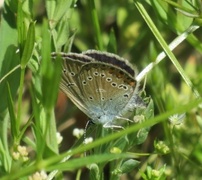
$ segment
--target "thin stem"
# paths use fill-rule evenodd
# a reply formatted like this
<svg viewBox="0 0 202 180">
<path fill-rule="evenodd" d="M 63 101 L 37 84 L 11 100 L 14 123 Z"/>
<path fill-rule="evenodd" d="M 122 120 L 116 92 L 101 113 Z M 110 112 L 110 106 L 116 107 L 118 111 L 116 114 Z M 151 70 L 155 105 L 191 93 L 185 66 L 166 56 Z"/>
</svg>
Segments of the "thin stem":
<svg viewBox="0 0 202 180">
<path fill-rule="evenodd" d="M 157 57 L 155 61 L 149 64 L 137 75 L 136 79 L 138 82 L 142 81 L 142 80 L 152 69 L 166 57 L 166 55 L 164 51 L 162 51 Z M 198 26 L 192 25 L 194 26 L 191 26 L 183 33 L 172 41 L 169 45 L 169 49 L 172 51 L 182 42 L 188 37 L 188 35 L 192 33 L 200 27 Z"/>
<path fill-rule="evenodd" d="M 60 170 L 55 170 L 51 172 L 48 176 L 46 180 L 50 180 L 54 179 L 54 178 L 59 171 Z M 70 159 L 71 156 L 68 156 L 64 158 L 61 162 L 61 163 L 64 162 L 65 162 Z"/>
<path fill-rule="evenodd" d="M 181 66 L 172 52 L 167 44 L 163 38 L 155 25 L 151 19 L 149 15 L 143 6 L 139 1 L 134 1 L 135 4 L 140 13 L 149 27 L 159 43 L 169 58 L 180 74 L 189 88 L 191 89 L 196 97 L 196 98 L 200 98 L 200 95 L 198 91 L 196 90 L 191 81 L 186 74 Z M 150 66 L 152 67 L 148 67 L 152 69 L 153 67 L 153 65 Z"/>
<path fill-rule="evenodd" d="M 65 157 L 71 156 L 79 153 L 83 153 L 85 150 L 89 150 L 100 145 L 118 138 L 126 135 L 127 134 L 133 133 L 143 127 L 150 127 L 160 122 L 164 121 L 170 116 L 177 113 L 182 113 L 187 111 L 198 106 L 198 105 L 202 103 L 202 99 L 199 99 L 194 101 L 190 102 L 186 105 L 179 106 L 178 108 L 175 108 L 170 111 L 169 111 L 149 120 L 149 121 L 142 122 L 141 124 L 135 124 L 121 131 L 114 133 L 113 133 L 109 136 L 103 137 L 91 143 L 84 146 L 80 146 L 65 153 L 61 154 L 60 155 L 51 157 L 45 160 L 40 161 L 36 164 L 31 165 L 24 168 L 23 171 L 19 171 L 15 173 L 7 175 L 1 178 L 2 180 L 15 179 L 19 179 L 19 178 L 30 174 L 40 169 L 45 169 L 45 170 L 52 165 L 56 164 L 59 161 Z M 135 158 L 136 156 L 132 157 Z"/>
<path fill-rule="evenodd" d="M 18 133 L 16 134 L 19 134 L 20 128 L 21 116 L 22 102 L 23 88 L 24 80 L 25 72 L 25 68 L 23 68 L 21 69 L 20 80 L 19 92 L 18 101 L 18 109 L 17 116 L 17 120 L 16 124 Z"/>
<path fill-rule="evenodd" d="M 19 68 L 20 68 L 20 64 L 16 66 L 12 69 L 0 79 L 0 83 L 5 79 L 16 70 Z"/>
<path fill-rule="evenodd" d="M 81 169 L 78 169 L 76 176 L 76 180 L 80 180 L 81 179 L 81 175 L 82 171 Z"/>
<path fill-rule="evenodd" d="M 98 46 L 99 50 L 103 50 L 103 45 L 101 33 L 99 22 L 98 16 L 96 11 L 95 4 L 94 0 L 88 0 L 89 7 L 90 11 L 90 13 L 92 20 L 95 33 L 96 39 Z"/>
</svg>

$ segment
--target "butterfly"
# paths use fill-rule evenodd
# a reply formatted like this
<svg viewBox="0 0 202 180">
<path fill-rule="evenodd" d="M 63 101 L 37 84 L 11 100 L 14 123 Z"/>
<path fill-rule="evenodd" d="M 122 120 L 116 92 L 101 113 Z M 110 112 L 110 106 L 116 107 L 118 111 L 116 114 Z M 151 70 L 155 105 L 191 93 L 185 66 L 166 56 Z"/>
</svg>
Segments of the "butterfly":
<svg viewBox="0 0 202 180">
<path fill-rule="evenodd" d="M 119 128 L 121 127 L 117 121 L 122 120 L 131 121 L 125 117 L 126 115 L 133 112 L 135 108 L 144 106 L 144 102 L 138 95 L 138 87 L 139 83 L 136 79 L 137 71 L 127 60 L 116 55 L 112 53 L 98 51 L 96 50 L 89 50 L 82 53 L 52 53 L 52 58 L 55 59 L 59 55 L 62 59 L 62 79 L 60 85 L 61 90 L 66 94 L 77 107 L 87 115 L 94 124 L 102 124 L 106 128 Z"/>
</svg>

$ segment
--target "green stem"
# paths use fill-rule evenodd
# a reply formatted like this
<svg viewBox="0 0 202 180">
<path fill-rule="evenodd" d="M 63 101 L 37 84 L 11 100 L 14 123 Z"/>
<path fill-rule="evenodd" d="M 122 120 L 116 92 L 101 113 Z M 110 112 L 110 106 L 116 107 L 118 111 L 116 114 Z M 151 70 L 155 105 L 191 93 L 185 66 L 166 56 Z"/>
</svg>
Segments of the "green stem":
<svg viewBox="0 0 202 180">
<path fill-rule="evenodd" d="M 21 69 L 20 80 L 19 92 L 18 101 L 18 105 L 17 120 L 16 124 L 17 128 L 15 129 L 17 129 L 17 133 L 18 135 L 20 131 L 21 117 L 22 102 L 23 90 L 24 79 L 25 73 L 25 68 L 23 68 Z M 16 137 L 17 141 L 19 141 L 18 136 L 17 139 Z M 19 142 L 14 142 L 17 143 Z"/>
<path fill-rule="evenodd" d="M 19 171 L 15 173 L 7 175 L 1 178 L 3 180 L 20 179 L 18 178 L 23 177 L 31 174 L 37 171 L 38 170 L 43 169 L 47 170 L 53 165 L 57 163 L 62 159 L 68 156 L 71 156 L 79 153 L 83 153 L 83 152 L 99 146 L 105 143 L 113 140 L 123 136 L 127 134 L 129 134 L 139 130 L 140 128 L 145 127 L 150 127 L 160 122 L 161 122 L 165 121 L 168 117 L 174 114 L 179 113 L 185 112 L 192 109 L 193 108 L 197 107 L 198 105 L 202 103 L 202 99 L 200 99 L 190 102 L 186 105 L 179 106 L 178 108 L 175 108 L 149 120 L 149 121 L 142 122 L 141 124 L 135 124 L 126 129 L 120 131 L 112 134 L 108 136 L 104 137 L 84 146 L 80 146 L 72 150 L 59 155 L 48 158 L 49 159 L 39 161 L 38 163 L 24 168 L 23 171 Z M 136 157 L 135 153 L 133 157 Z"/>
<path fill-rule="evenodd" d="M 76 176 L 76 180 L 80 180 L 81 179 L 81 175 L 82 171 L 81 169 L 78 169 Z"/>
<path fill-rule="evenodd" d="M 18 65 L 16 66 L 7 73 L 0 79 L 0 83 L 10 75 L 19 68 L 20 68 L 20 65 Z"/>
<path fill-rule="evenodd" d="M 149 72 L 158 64 L 166 57 L 166 55 L 164 51 L 162 51 L 157 57 L 154 62 L 152 62 L 145 67 L 137 76 L 136 79 L 138 82 L 142 81 Z M 193 26 L 191 26 L 184 32 L 172 41 L 169 45 L 169 49 L 172 51 L 181 43 L 185 40 L 188 36 L 189 35 L 199 28 L 199 26 L 191 25 Z"/>
<path fill-rule="evenodd" d="M 194 87 L 192 83 L 186 74 L 181 66 L 172 52 L 169 48 L 167 44 L 161 35 L 157 28 L 154 24 L 150 17 L 141 3 L 137 1 L 134 1 L 135 4 L 140 13 L 149 27 L 159 43 L 169 58 L 180 74 L 189 88 L 192 90 L 195 96 L 195 97 L 200 98 L 200 94 L 199 93 Z"/>
<path fill-rule="evenodd" d="M 94 0 L 88 0 L 89 7 L 90 11 L 90 16 L 91 14 L 93 24 L 94 30 L 96 36 L 96 40 L 98 45 L 99 50 L 103 50 L 103 45 L 101 33 L 99 22 L 98 16 L 96 11 L 95 4 Z"/>
</svg>

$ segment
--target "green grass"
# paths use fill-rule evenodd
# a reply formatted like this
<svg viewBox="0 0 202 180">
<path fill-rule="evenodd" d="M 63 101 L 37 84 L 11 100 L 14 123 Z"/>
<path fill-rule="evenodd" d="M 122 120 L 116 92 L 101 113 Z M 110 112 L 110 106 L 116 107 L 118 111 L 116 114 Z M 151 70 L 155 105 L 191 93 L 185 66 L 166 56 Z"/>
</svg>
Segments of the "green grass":
<svg viewBox="0 0 202 180">
<path fill-rule="evenodd" d="M 39 175 L 43 170 L 48 175 L 48 179 L 117 179 L 121 178 L 130 179 L 199 179 L 202 175 L 202 161 L 201 157 L 202 147 L 201 131 L 202 127 L 201 109 L 202 75 L 201 56 L 202 48 L 200 28 L 201 24 L 201 2 L 188 0 L 184 1 L 156 0 L 136 1 L 90 0 L 72 1 L 74 0 L 47 1 L 43 2 L 38 0 L 29 1 L 17 0 L 7 0 L 1 10 L 0 31 L 0 179 L 27 179 Z M 111 52 L 126 58 L 137 67 L 139 73 L 150 64 L 147 72 L 141 77 L 140 94 L 148 104 L 147 108 L 135 110 L 133 119 L 139 122 L 127 124 L 123 130 L 104 129 L 100 126 L 91 126 L 87 132 L 87 137 L 93 136 L 93 142 L 85 145 L 83 143 L 83 136 L 73 137 L 72 133 L 74 128 L 84 128 L 88 118 L 81 113 L 59 90 L 59 86 L 61 71 L 61 64 L 59 58 L 54 65 L 50 58 L 51 52 L 75 52 L 79 53 L 89 49 L 95 49 Z M 63 137 L 62 143 L 58 144 L 57 132 L 60 132 Z M 163 50 L 166 57 L 158 56 Z"/>
</svg>

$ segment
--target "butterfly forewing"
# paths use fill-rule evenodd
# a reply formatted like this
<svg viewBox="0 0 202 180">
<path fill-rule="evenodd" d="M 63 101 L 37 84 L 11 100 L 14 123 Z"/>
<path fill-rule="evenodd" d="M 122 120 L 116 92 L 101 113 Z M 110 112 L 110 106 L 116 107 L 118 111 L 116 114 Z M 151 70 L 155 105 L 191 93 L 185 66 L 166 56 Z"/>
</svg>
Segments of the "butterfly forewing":
<svg viewBox="0 0 202 180">
<path fill-rule="evenodd" d="M 81 69 L 84 64 L 93 61 L 92 59 L 88 57 L 84 58 L 83 55 L 78 54 L 74 53 L 64 54 L 66 53 L 60 53 L 59 56 L 63 59 L 62 64 L 62 78 L 60 83 L 60 87 L 63 92 L 69 97 L 74 104 L 86 114 L 89 115 L 88 110 L 85 104 L 85 99 L 82 94 L 83 94 L 80 88 L 79 89 L 78 78 Z M 56 53 L 53 53 L 52 56 L 53 59 L 55 59 L 57 55 Z"/>
</svg>

